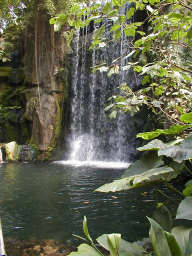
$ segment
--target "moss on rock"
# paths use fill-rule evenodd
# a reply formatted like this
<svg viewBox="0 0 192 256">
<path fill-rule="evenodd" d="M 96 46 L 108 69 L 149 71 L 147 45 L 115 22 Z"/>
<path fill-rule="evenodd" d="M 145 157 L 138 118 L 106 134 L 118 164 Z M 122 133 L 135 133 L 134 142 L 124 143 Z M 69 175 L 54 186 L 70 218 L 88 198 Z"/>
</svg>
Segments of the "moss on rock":
<svg viewBox="0 0 192 256">
<path fill-rule="evenodd" d="M 12 69 L 12 68 L 7 66 L 4 66 L 0 67 L 0 77 L 9 77 L 11 73 Z"/>
</svg>

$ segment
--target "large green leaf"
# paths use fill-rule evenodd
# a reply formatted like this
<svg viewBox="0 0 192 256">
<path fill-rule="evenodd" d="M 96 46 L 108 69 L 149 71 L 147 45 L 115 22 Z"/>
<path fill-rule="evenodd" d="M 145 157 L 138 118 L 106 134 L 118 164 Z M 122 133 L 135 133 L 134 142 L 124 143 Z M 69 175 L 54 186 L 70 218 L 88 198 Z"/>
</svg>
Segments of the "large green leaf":
<svg viewBox="0 0 192 256">
<path fill-rule="evenodd" d="M 119 249 L 120 245 L 121 235 L 119 234 L 110 234 L 108 235 L 107 236 L 107 241 L 109 246 L 110 256 L 117 256 L 118 254 Z"/>
<path fill-rule="evenodd" d="M 146 171 L 155 168 L 160 167 L 164 165 L 164 162 L 161 157 L 158 157 L 156 153 L 153 153 L 149 152 L 145 154 L 144 154 L 140 159 L 132 163 L 127 169 L 122 176 L 122 178 L 128 177 L 144 173 Z"/>
<path fill-rule="evenodd" d="M 189 180 L 185 185 L 185 189 L 183 190 L 183 194 L 185 197 L 190 196 L 192 196 L 192 180 Z"/>
<path fill-rule="evenodd" d="M 186 247 L 185 251 L 184 256 L 191 256 L 192 254 L 192 230 L 189 234 L 189 240 L 186 246 Z"/>
<path fill-rule="evenodd" d="M 182 201 L 179 205 L 177 212 L 176 219 L 181 219 L 192 220 L 192 195 L 191 197 L 187 197 L 183 200 Z"/>
<path fill-rule="evenodd" d="M 172 126 L 168 129 L 158 129 L 154 131 L 141 133 L 137 134 L 137 137 L 140 138 L 147 140 L 150 140 L 155 138 L 163 134 L 166 135 L 176 135 L 182 132 L 186 129 L 192 126 L 190 125 L 176 125 Z"/>
<path fill-rule="evenodd" d="M 167 240 L 171 253 L 172 256 L 183 256 L 182 251 L 176 239 L 173 235 L 174 234 L 168 233 L 170 232 L 165 232 L 165 233 Z"/>
<path fill-rule="evenodd" d="M 78 247 L 78 251 L 77 252 L 73 252 L 68 255 L 70 256 L 101 256 L 102 254 L 94 248 L 87 244 L 82 244 Z"/>
<path fill-rule="evenodd" d="M 166 155 L 164 156 L 170 157 L 175 161 L 179 163 L 180 163 L 184 160 L 187 160 L 192 158 L 192 136 L 190 136 L 183 140 L 180 144 L 173 146 L 172 146 L 162 149 L 159 150 L 158 153 L 159 156 Z"/>
<path fill-rule="evenodd" d="M 132 187 L 130 183 L 130 179 L 128 178 L 123 178 L 125 179 L 114 180 L 113 182 L 105 184 L 104 185 L 100 187 L 95 190 L 97 192 L 104 192 L 106 193 L 111 192 L 115 192 L 127 190 L 131 189 Z"/>
<path fill-rule="evenodd" d="M 186 123 L 192 123 L 192 112 L 188 113 L 187 113 L 180 116 L 180 120 Z"/>
<path fill-rule="evenodd" d="M 173 221 L 171 213 L 167 207 L 162 203 L 158 203 L 158 204 L 155 211 L 153 212 L 153 216 L 152 216 L 155 221 L 165 230 L 169 232 L 170 232 L 173 225 Z"/>
<path fill-rule="evenodd" d="M 163 166 L 163 167 L 156 168 L 149 170 L 142 174 L 138 175 L 135 176 L 133 181 L 132 183 L 134 187 L 135 187 L 146 184 L 146 183 L 150 183 L 158 181 L 160 181 L 164 180 L 169 181 L 177 177 L 177 171 L 176 173 L 174 169 L 170 168 L 172 167 Z"/>
<path fill-rule="evenodd" d="M 176 239 L 183 253 L 184 254 L 188 245 L 189 239 L 189 235 L 192 230 L 192 228 L 181 226 L 177 226 L 172 229 L 172 233 Z"/>
<path fill-rule="evenodd" d="M 182 141 L 183 141 L 183 139 L 179 139 L 172 141 L 168 143 L 164 143 L 164 142 L 158 139 L 155 139 L 151 141 L 142 147 L 137 148 L 137 150 L 142 151 L 152 151 L 156 150 L 163 149 L 170 146 L 176 145 Z"/>
<path fill-rule="evenodd" d="M 88 240 L 92 243 L 93 243 L 93 241 L 88 231 L 87 220 L 86 216 L 84 216 L 83 225 L 83 231 Z"/>
<path fill-rule="evenodd" d="M 121 239 L 120 241 L 120 245 L 118 253 L 119 256 L 142 256 L 144 252 L 144 249 L 136 243 L 132 243 L 128 242 L 125 240 Z M 108 236 L 108 234 L 104 234 L 102 235 L 96 239 L 99 244 L 107 250 L 110 251 L 110 250 L 107 238 Z"/>
<path fill-rule="evenodd" d="M 147 185 L 147 184 L 159 181 L 159 182 L 164 180 L 169 181 L 177 177 L 178 173 L 173 169 L 169 167 L 165 166 L 163 167 L 162 167 L 151 169 L 139 175 L 132 176 L 127 178 L 116 180 L 111 183 L 105 184 L 102 186 L 96 189 L 97 192 L 115 192 L 125 190 L 127 190 L 142 186 Z"/>
<path fill-rule="evenodd" d="M 165 143 L 160 140 L 156 139 L 151 141 L 145 145 L 141 147 L 137 148 L 137 150 L 142 151 L 149 151 L 158 150 L 162 148 L 165 148 Z"/>
<path fill-rule="evenodd" d="M 152 219 L 148 218 L 150 222 L 151 226 L 150 233 L 150 238 L 151 238 L 154 250 L 157 256 L 174 256 L 171 253 L 171 252 L 166 236 L 164 231 L 157 222 L 156 222 Z"/>
</svg>

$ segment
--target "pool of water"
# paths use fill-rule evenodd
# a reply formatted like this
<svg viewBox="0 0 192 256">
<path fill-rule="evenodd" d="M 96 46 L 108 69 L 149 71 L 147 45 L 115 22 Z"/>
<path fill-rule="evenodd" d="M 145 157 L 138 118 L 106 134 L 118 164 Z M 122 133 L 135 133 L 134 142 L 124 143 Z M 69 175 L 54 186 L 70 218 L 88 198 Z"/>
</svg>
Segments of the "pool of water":
<svg viewBox="0 0 192 256">
<path fill-rule="evenodd" d="M 9 163 L 0 165 L 0 215 L 2 219 L 3 229 L 5 237 L 14 237 L 18 239 L 55 239 L 64 241 L 72 239 L 72 234 L 78 234 L 82 235 L 82 224 L 83 216 L 87 216 L 90 233 L 95 237 L 103 233 L 108 233 L 115 232 L 122 233 L 126 239 L 132 241 L 140 239 L 148 235 L 148 225 L 145 215 L 151 216 L 156 203 L 154 199 L 155 195 L 152 188 L 135 190 L 121 193 L 112 194 L 94 193 L 94 189 L 121 176 L 123 170 L 109 168 L 96 167 L 88 165 L 87 166 L 77 165 L 73 166 L 55 163 L 45 164 L 37 164 Z"/>
</svg>

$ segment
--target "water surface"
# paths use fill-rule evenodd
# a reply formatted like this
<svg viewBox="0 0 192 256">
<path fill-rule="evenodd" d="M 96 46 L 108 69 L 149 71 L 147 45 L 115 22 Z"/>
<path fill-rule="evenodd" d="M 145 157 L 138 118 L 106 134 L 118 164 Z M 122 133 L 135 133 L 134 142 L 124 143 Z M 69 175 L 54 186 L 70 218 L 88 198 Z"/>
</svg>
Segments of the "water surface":
<svg viewBox="0 0 192 256">
<path fill-rule="evenodd" d="M 87 216 L 90 233 L 95 237 L 103 233 L 119 232 L 123 234 L 125 238 L 131 241 L 140 239 L 148 234 L 148 224 L 145 215 L 151 215 L 155 205 L 153 189 L 145 189 L 113 194 L 112 193 L 106 194 L 93 192 L 96 188 L 121 176 L 123 170 L 108 168 L 99 168 L 88 166 L 71 166 L 56 164 L 35 164 L 9 163 L 0 165 L 0 215 L 2 219 L 4 233 L 6 237 L 14 237 L 20 239 L 28 239 L 32 238 L 41 239 L 58 239 L 64 241 L 71 239 L 73 233 L 78 234 L 82 234 L 82 225 L 83 215 Z"/>
</svg>

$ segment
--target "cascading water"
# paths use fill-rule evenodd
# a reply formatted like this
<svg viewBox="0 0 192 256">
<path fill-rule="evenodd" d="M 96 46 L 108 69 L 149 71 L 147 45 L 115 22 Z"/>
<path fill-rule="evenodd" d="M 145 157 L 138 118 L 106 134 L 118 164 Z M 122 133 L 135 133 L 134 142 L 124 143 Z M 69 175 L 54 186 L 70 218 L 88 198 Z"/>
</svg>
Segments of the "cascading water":
<svg viewBox="0 0 192 256">
<path fill-rule="evenodd" d="M 3 161 L 3 154 L 1 146 L 0 148 L 0 163 L 4 162 Z"/>
<path fill-rule="evenodd" d="M 107 101 L 112 95 L 119 94 L 118 86 L 124 82 L 128 83 L 132 88 L 135 84 L 135 76 L 130 72 L 126 71 L 123 67 L 127 64 L 128 60 L 125 56 L 130 52 L 129 45 L 129 40 L 124 35 L 121 30 L 121 39 L 117 42 L 112 42 L 105 46 L 98 49 L 88 50 L 92 38 L 100 25 L 94 25 L 94 29 L 91 33 L 86 26 L 82 31 L 78 30 L 73 41 L 73 53 L 71 57 L 71 111 L 70 120 L 71 126 L 70 131 L 70 135 L 67 142 L 69 151 L 65 158 L 69 161 L 101 161 L 128 162 L 136 155 L 135 125 L 134 120 L 127 114 L 117 114 L 116 119 L 109 119 L 109 114 L 104 111 Z M 91 68 L 104 63 L 110 63 L 116 58 L 120 58 L 118 64 L 120 68 L 120 74 L 109 77 L 106 72 L 98 72 L 93 73 Z M 110 29 L 106 29 L 104 37 L 110 40 L 111 36 Z M 109 20 L 105 20 L 104 24 L 106 28 L 110 28 L 113 22 Z"/>
</svg>

